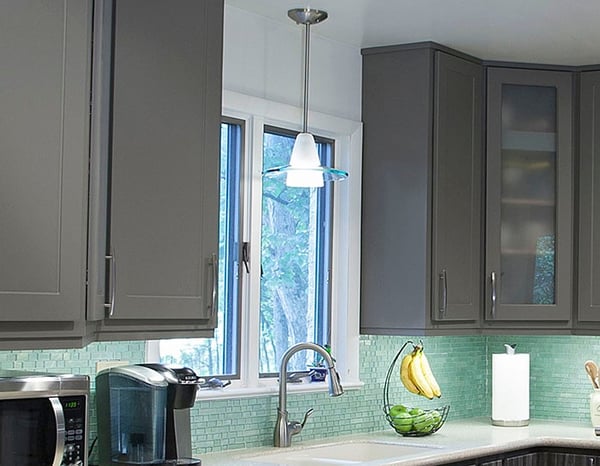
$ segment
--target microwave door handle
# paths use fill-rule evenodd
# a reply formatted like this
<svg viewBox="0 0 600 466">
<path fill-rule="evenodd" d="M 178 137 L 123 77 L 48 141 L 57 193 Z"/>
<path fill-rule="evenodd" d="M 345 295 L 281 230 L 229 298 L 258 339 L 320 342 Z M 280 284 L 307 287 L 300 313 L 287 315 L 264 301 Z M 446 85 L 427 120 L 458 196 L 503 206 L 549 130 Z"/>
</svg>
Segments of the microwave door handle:
<svg viewBox="0 0 600 466">
<path fill-rule="evenodd" d="M 66 434 L 65 425 L 65 420 L 63 408 L 59 398 L 55 397 L 50 397 L 49 399 L 51 407 L 54 413 L 56 422 L 56 446 L 54 458 L 51 466 L 61 466 L 64 454 L 64 450 Z"/>
</svg>

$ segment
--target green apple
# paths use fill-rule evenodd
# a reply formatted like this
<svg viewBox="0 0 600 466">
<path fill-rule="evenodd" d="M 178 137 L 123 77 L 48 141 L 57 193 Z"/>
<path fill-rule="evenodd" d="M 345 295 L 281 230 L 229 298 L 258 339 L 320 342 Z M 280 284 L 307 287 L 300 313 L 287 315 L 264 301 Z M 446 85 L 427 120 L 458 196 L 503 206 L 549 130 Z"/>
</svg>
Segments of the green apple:
<svg viewBox="0 0 600 466">
<path fill-rule="evenodd" d="M 399 404 L 391 407 L 389 411 L 389 414 L 392 418 L 398 415 L 399 413 L 408 412 L 408 411 L 407 407 L 401 404 Z"/>
<path fill-rule="evenodd" d="M 423 409 L 417 408 L 416 407 L 409 410 L 409 414 L 416 416 L 424 413 Z"/>
<path fill-rule="evenodd" d="M 433 419 L 433 423 L 434 427 L 438 427 L 440 424 L 442 420 L 442 417 L 440 413 L 436 410 L 432 410 L 430 413 Z"/>
<path fill-rule="evenodd" d="M 402 432 L 408 432 L 412 430 L 413 426 L 413 417 L 406 411 L 402 411 L 397 414 L 392 420 L 393 424 L 397 431 Z"/>
<path fill-rule="evenodd" d="M 432 416 L 431 412 L 424 412 L 413 417 L 413 425 L 415 429 L 419 432 L 424 433 L 431 432 L 431 431 L 435 425 L 434 421 L 434 417 Z"/>
</svg>

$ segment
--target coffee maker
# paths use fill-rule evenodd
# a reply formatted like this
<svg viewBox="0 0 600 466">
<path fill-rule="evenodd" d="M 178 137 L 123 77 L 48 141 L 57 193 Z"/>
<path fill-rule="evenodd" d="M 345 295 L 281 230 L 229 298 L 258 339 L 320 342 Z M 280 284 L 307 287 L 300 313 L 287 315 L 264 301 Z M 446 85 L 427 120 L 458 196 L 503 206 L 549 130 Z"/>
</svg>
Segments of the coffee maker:
<svg viewBox="0 0 600 466">
<path fill-rule="evenodd" d="M 96 396 L 98 427 L 98 446 L 100 466 L 132 466 L 201 465 L 201 461 L 191 457 L 190 408 L 194 405 L 195 397 L 201 379 L 190 368 L 157 364 L 140 364 L 109 368 L 98 373 L 96 377 Z"/>
</svg>

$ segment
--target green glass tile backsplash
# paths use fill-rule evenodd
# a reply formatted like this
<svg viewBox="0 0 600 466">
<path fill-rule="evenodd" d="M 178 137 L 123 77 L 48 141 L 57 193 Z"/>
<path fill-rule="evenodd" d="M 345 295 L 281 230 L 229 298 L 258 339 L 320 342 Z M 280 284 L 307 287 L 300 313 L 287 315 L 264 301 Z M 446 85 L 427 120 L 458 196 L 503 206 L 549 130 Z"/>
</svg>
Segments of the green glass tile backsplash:
<svg viewBox="0 0 600 466">
<path fill-rule="evenodd" d="M 504 352 L 504 343 L 517 343 L 517 351 L 531 354 L 530 413 L 532 418 L 555 419 L 589 422 L 588 399 L 591 388 L 583 367 L 584 360 L 600 358 L 600 338 L 576 336 L 448 336 L 444 337 L 422 337 L 426 353 L 443 392 L 442 399 L 430 401 L 409 393 L 401 385 L 399 378 L 399 363 L 395 366 L 390 385 L 391 402 L 427 408 L 450 404 L 450 420 L 491 415 L 491 354 Z M 391 361 L 408 337 L 360 336 L 360 376 L 365 385 L 361 390 L 349 390 L 341 397 L 331 398 L 325 393 L 293 394 L 288 397 L 288 410 L 292 418 L 299 420 L 307 409 L 314 408 L 315 412 L 298 439 L 316 439 L 352 433 L 376 431 L 388 428 L 382 409 L 384 380 Z M 277 405 L 276 395 L 239 399 L 198 401 L 191 412 L 194 453 L 198 455 L 213 451 L 271 445 Z M 69 372 L 91 375 L 93 386 L 96 362 L 103 360 L 126 360 L 132 363 L 144 362 L 145 354 L 144 342 L 116 342 L 112 343 L 94 343 L 85 348 L 77 350 L 0 351 L 0 367 L 53 372 Z M 91 404 L 91 440 L 95 435 L 95 398 L 92 391 Z"/>
</svg>

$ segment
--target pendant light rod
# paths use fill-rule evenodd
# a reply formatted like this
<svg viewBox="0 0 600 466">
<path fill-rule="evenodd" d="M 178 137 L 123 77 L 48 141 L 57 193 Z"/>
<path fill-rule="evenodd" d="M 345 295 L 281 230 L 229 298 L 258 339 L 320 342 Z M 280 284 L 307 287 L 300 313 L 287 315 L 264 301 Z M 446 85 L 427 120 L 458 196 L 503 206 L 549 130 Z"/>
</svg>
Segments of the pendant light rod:
<svg viewBox="0 0 600 466">
<path fill-rule="evenodd" d="M 310 23 L 306 23 L 305 27 L 304 56 L 304 76 L 303 99 L 303 121 L 302 132 L 307 134 L 308 130 L 309 87 L 309 70 L 310 48 Z"/>
<path fill-rule="evenodd" d="M 297 23 L 305 26 L 304 49 L 304 68 L 303 103 L 303 120 L 302 133 L 308 133 L 308 113 L 309 87 L 310 43 L 310 26 L 321 22 L 328 18 L 328 14 L 326 11 L 304 8 L 297 8 L 288 11 L 288 17 Z"/>
</svg>

